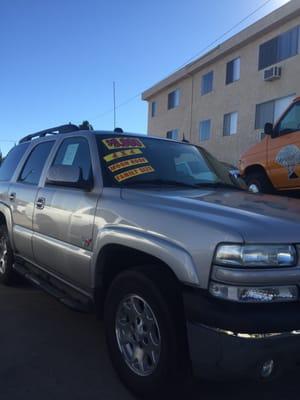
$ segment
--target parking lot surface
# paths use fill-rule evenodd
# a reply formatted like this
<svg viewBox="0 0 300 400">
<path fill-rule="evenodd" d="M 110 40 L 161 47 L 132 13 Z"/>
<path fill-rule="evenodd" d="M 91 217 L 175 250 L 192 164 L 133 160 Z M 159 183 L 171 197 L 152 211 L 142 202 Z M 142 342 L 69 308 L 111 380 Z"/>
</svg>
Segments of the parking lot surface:
<svg viewBox="0 0 300 400">
<path fill-rule="evenodd" d="M 117 399 L 128 400 L 133 398 L 121 384 L 115 374 L 110 363 L 106 350 L 102 323 L 92 315 L 77 313 L 65 307 L 52 298 L 28 285 L 24 284 L 16 288 L 0 287 L 0 400 L 7 400 L 55 400 L 113 400 Z M 276 381 L 269 383 L 262 384 L 254 382 L 224 383 L 193 382 L 186 387 L 184 395 L 180 395 L 181 398 L 192 400 L 237 399 L 292 400 L 299 399 L 299 368 Z"/>
</svg>

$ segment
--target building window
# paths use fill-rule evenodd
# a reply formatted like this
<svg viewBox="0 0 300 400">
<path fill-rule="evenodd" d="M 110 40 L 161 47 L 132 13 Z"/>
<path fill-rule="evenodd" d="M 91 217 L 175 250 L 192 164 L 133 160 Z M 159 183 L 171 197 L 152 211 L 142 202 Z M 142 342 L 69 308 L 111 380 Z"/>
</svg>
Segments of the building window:
<svg viewBox="0 0 300 400">
<path fill-rule="evenodd" d="M 214 75 L 213 71 L 210 71 L 210 72 L 202 76 L 201 87 L 201 95 L 204 95 L 212 91 L 213 89 L 213 79 Z"/>
<path fill-rule="evenodd" d="M 178 140 L 179 138 L 179 129 L 172 129 L 174 130 L 167 131 L 166 136 L 169 139 Z"/>
<path fill-rule="evenodd" d="M 226 84 L 229 84 L 240 79 L 240 58 L 237 58 L 227 63 L 226 76 Z"/>
<path fill-rule="evenodd" d="M 224 115 L 223 136 L 228 136 L 233 135 L 237 133 L 238 118 L 238 114 L 237 112 L 233 112 Z"/>
<path fill-rule="evenodd" d="M 200 121 L 199 126 L 199 138 L 201 142 L 204 141 L 206 141 L 210 139 L 211 129 L 211 120 L 202 120 L 204 121 Z"/>
<path fill-rule="evenodd" d="M 292 95 L 274 100 L 256 105 L 255 125 L 255 129 L 263 129 L 267 122 L 272 123 L 276 122 L 283 113 L 287 107 L 291 104 L 295 97 L 295 95 Z"/>
<path fill-rule="evenodd" d="M 154 101 L 152 102 L 151 103 L 151 117 L 155 117 L 157 114 L 157 103 L 158 102 Z"/>
<path fill-rule="evenodd" d="M 300 39 L 299 41 L 300 31 L 300 27 L 298 26 L 260 45 L 259 50 L 259 70 L 263 69 L 286 59 L 294 56 L 299 53 Z"/>
<path fill-rule="evenodd" d="M 172 109 L 178 107 L 179 105 L 180 97 L 180 93 L 179 89 L 176 89 L 168 94 L 168 109 Z"/>
</svg>

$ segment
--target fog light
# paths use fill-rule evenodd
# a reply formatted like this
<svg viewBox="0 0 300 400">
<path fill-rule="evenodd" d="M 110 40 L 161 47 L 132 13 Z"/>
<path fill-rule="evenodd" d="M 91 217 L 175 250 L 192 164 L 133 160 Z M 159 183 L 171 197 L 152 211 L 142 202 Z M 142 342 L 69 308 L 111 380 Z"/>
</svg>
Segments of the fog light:
<svg viewBox="0 0 300 400">
<path fill-rule="evenodd" d="M 211 282 L 209 289 L 210 293 L 214 296 L 222 299 L 246 303 L 264 303 L 283 302 L 296 301 L 298 298 L 298 290 L 296 286 L 288 286 L 254 287 L 239 287 L 226 285 L 219 283 L 215 282 Z"/>
<path fill-rule="evenodd" d="M 270 377 L 274 370 L 275 365 L 274 360 L 268 360 L 262 365 L 261 372 L 260 371 L 261 375 L 262 378 L 266 378 Z"/>
</svg>

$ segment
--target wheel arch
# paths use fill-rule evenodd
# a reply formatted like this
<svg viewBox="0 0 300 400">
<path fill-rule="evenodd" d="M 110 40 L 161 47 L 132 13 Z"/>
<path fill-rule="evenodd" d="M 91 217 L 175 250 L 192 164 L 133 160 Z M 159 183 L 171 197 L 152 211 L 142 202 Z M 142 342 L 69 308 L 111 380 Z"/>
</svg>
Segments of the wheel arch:
<svg viewBox="0 0 300 400">
<path fill-rule="evenodd" d="M 92 285 L 94 289 L 95 300 L 98 304 L 103 302 L 109 287 L 113 279 L 121 272 L 128 269 L 143 265 L 155 266 L 162 269 L 174 281 L 195 285 L 199 285 L 199 281 L 197 272 L 191 256 L 183 249 L 167 241 L 157 238 L 150 239 L 148 235 L 146 240 L 145 234 L 135 232 L 135 234 L 127 232 L 125 238 L 125 233 L 121 228 L 122 234 L 117 228 L 112 231 L 103 233 L 99 240 L 101 244 L 92 261 Z"/>
<path fill-rule="evenodd" d="M 5 224 L 7 228 L 9 238 L 12 248 L 14 248 L 12 230 L 13 225 L 12 222 L 12 217 L 11 212 L 8 206 L 1 202 L 0 203 L 0 225 Z"/>
<path fill-rule="evenodd" d="M 245 177 L 251 173 L 256 172 L 262 172 L 266 175 L 268 176 L 267 172 L 264 167 L 260 164 L 253 164 L 248 166 L 247 166 L 244 171 L 244 175 Z"/>
</svg>

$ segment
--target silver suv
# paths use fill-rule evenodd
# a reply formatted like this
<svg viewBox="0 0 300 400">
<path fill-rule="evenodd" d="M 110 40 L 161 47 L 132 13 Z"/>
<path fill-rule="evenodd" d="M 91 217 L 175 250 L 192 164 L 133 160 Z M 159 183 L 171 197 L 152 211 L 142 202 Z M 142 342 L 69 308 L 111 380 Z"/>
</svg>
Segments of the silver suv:
<svg viewBox="0 0 300 400">
<path fill-rule="evenodd" d="M 202 377 L 244 376 L 268 378 L 300 360 L 300 309 L 299 294 L 300 272 L 299 252 L 300 234 L 300 200 L 246 193 L 227 169 L 206 152 L 186 143 L 118 132 L 102 132 L 80 129 L 74 125 L 65 125 L 27 136 L 7 155 L 0 169 L 0 282 L 11 285 L 18 275 L 22 275 L 69 306 L 82 311 L 94 311 L 104 318 L 108 347 L 113 365 L 123 382 L 135 393 L 153 395 L 173 388 L 191 372 Z"/>
</svg>

